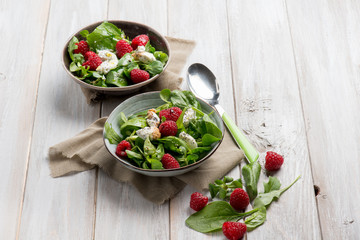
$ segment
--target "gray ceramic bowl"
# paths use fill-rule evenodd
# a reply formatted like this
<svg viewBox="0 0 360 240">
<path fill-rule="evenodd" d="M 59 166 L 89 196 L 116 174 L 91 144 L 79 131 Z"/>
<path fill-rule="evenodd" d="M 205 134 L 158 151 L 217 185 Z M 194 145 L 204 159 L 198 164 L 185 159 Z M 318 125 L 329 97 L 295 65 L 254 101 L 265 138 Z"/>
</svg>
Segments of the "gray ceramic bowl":
<svg viewBox="0 0 360 240">
<path fill-rule="evenodd" d="M 103 133 L 104 143 L 107 149 L 114 158 L 119 161 L 122 165 L 131 170 L 148 176 L 152 176 L 167 177 L 183 174 L 190 171 L 195 169 L 205 162 L 216 150 L 219 146 L 224 136 L 224 131 L 225 131 L 223 122 L 218 112 L 212 107 L 201 99 L 197 98 L 202 108 L 203 112 L 208 114 L 211 112 L 215 112 L 210 115 L 211 119 L 215 122 L 223 134 L 222 139 L 214 145 L 212 150 L 203 158 L 197 161 L 196 163 L 189 165 L 176 169 L 168 169 L 158 170 L 146 169 L 140 168 L 131 164 L 128 159 L 119 157 L 115 154 L 116 148 L 116 144 L 110 144 L 108 140 L 105 137 L 105 130 Z M 108 123 L 112 124 L 113 129 L 118 133 L 121 132 L 118 125 L 120 114 L 122 111 L 127 117 L 135 113 L 159 106 L 165 103 L 160 99 L 159 92 L 150 92 L 137 95 L 130 98 L 123 102 L 114 109 L 107 120 Z"/>
<path fill-rule="evenodd" d="M 165 52 L 169 58 L 165 65 L 162 73 L 156 75 L 144 82 L 123 87 L 111 87 L 105 88 L 91 85 L 83 81 L 76 77 L 73 73 L 69 71 L 69 66 L 71 62 L 68 52 L 68 45 L 71 39 L 75 36 L 80 40 L 83 39 L 79 33 L 83 30 L 87 30 L 91 32 L 104 21 L 97 22 L 87 26 L 81 29 L 75 33 L 69 38 L 64 47 L 62 57 L 62 63 L 64 68 L 71 78 L 82 87 L 97 91 L 101 93 L 113 95 L 124 95 L 132 93 L 137 91 L 143 86 L 149 84 L 155 80 L 164 72 L 168 65 L 170 61 L 171 57 L 170 51 L 170 47 L 166 39 L 158 32 L 152 28 L 143 24 L 134 22 L 115 20 L 108 20 L 108 21 L 124 31 L 126 36 L 132 39 L 138 35 L 143 34 L 147 34 L 149 37 L 152 46 L 157 50 Z"/>
</svg>

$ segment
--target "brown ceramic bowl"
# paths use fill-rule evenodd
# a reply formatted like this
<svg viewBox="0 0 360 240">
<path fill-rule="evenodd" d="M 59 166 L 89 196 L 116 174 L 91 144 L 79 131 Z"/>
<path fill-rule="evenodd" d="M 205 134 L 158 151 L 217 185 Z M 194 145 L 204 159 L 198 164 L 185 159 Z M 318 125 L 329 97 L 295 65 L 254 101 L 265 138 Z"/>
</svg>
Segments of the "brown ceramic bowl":
<svg viewBox="0 0 360 240">
<path fill-rule="evenodd" d="M 63 50 L 62 59 L 63 66 L 66 71 L 72 79 L 82 87 L 89 89 L 94 90 L 101 93 L 115 95 L 124 95 L 129 94 L 135 92 L 145 85 L 149 84 L 155 80 L 164 72 L 168 65 L 171 57 L 169 44 L 163 35 L 158 32 L 152 28 L 143 24 L 128 21 L 112 20 L 106 20 L 124 31 L 126 36 L 132 39 L 141 34 L 148 34 L 151 44 L 156 50 L 165 52 L 169 58 L 167 62 L 164 67 L 163 72 L 154 76 L 146 81 L 140 83 L 127 86 L 123 87 L 104 87 L 94 86 L 87 83 L 81 80 L 75 75 L 69 71 L 69 66 L 71 62 L 68 52 L 68 44 L 75 35 L 80 41 L 84 38 L 79 34 L 83 30 L 87 30 L 91 32 L 104 21 L 97 22 L 82 28 L 70 37 L 66 43 Z"/>
</svg>

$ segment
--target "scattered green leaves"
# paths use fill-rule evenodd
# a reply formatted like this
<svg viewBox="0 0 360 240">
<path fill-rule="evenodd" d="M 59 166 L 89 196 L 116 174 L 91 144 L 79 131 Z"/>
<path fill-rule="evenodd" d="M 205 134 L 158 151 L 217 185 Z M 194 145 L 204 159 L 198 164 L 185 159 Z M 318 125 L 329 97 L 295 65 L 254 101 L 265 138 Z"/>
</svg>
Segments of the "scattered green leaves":
<svg viewBox="0 0 360 240">
<path fill-rule="evenodd" d="M 261 168 L 260 164 L 256 161 L 254 162 L 246 165 L 242 168 L 242 172 L 243 178 L 244 176 L 246 190 L 249 196 L 250 200 L 253 200 L 257 195 L 257 186 L 261 170 Z"/>
<path fill-rule="evenodd" d="M 209 189 L 211 196 L 212 200 L 213 199 L 217 196 L 221 199 L 224 200 L 228 198 L 233 190 L 237 188 L 242 188 L 242 182 L 240 178 L 234 181 L 232 177 L 225 176 L 222 181 L 221 179 L 215 180 L 215 182 L 209 184 Z"/>
</svg>

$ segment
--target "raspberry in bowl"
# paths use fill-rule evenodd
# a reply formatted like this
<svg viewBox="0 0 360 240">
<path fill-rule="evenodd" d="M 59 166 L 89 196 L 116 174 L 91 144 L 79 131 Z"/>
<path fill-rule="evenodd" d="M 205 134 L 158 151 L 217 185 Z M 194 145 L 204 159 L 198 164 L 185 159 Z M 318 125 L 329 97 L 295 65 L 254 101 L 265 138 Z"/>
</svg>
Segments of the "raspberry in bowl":
<svg viewBox="0 0 360 240">
<path fill-rule="evenodd" d="M 101 93 L 113 95 L 125 95 L 135 92 L 145 85 L 149 84 L 158 78 L 166 69 L 170 60 L 170 48 L 168 43 L 164 36 L 152 28 L 143 24 L 134 22 L 115 20 L 108 20 L 110 21 L 99 22 L 89 25 L 81 29 L 71 36 L 65 45 L 62 56 L 63 67 L 72 79 L 82 87 Z"/>
<path fill-rule="evenodd" d="M 105 146 L 111 155 L 124 166 L 131 170 L 144 175 L 166 177 L 179 175 L 195 169 L 205 162 L 217 149 L 222 141 L 225 131 L 222 119 L 219 114 L 214 108 L 204 101 L 196 97 L 189 91 L 170 90 L 165 89 L 160 92 L 149 92 L 136 95 L 124 101 L 114 109 L 106 121 L 103 133 L 103 137 Z"/>
</svg>

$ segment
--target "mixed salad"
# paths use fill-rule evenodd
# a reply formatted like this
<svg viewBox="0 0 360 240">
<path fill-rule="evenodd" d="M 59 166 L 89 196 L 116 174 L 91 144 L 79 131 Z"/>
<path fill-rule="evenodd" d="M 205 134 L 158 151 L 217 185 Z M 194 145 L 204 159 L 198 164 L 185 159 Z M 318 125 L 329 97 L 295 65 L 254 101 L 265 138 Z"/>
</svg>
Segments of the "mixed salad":
<svg viewBox="0 0 360 240">
<path fill-rule="evenodd" d="M 148 36 L 144 34 L 138 36 L 131 40 L 126 36 L 124 32 L 113 24 L 108 22 L 103 22 L 90 33 L 86 30 L 81 31 L 80 35 L 85 39 L 80 41 L 75 35 L 71 40 L 68 46 L 68 52 L 71 59 L 69 70 L 75 74 L 80 79 L 89 84 L 102 87 L 121 87 L 142 82 L 162 72 L 165 65 L 168 60 L 168 55 L 161 51 L 157 51 L 151 44 Z"/>
<path fill-rule="evenodd" d="M 182 167 L 196 162 L 201 159 L 209 153 L 215 145 L 222 137 L 222 132 L 210 117 L 213 112 L 207 114 L 202 111 L 200 104 L 191 92 L 185 91 L 164 89 L 160 93 L 160 98 L 164 101 L 163 105 L 127 116 L 121 112 L 118 121 L 120 132 L 116 132 L 109 123 L 105 123 L 105 138 L 112 144 L 117 144 L 116 154 L 124 159 L 128 159 L 129 163 L 141 168 L 148 169 L 164 169 Z M 168 163 L 172 158 L 174 162 Z"/>
</svg>

